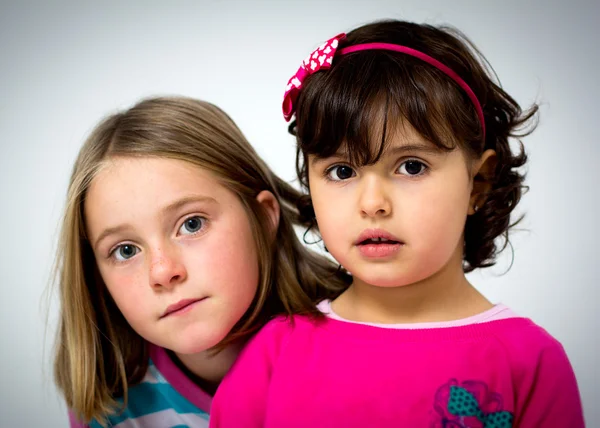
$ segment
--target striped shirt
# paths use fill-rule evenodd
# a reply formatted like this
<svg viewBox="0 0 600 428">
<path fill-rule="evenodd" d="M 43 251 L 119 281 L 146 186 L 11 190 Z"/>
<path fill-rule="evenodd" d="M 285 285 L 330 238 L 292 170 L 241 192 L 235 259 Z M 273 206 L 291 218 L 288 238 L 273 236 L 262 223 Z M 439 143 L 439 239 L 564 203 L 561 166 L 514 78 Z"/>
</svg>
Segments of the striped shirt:
<svg viewBox="0 0 600 428">
<path fill-rule="evenodd" d="M 212 398 L 184 374 L 168 355 L 165 349 L 150 344 L 150 360 L 148 369 L 142 381 L 138 384 L 129 387 L 127 406 L 123 412 L 107 417 L 107 426 L 117 428 L 161 428 L 208 427 L 208 420 Z M 80 423 L 70 414 L 71 428 L 101 428 L 101 424 L 95 421 L 88 425 Z M 121 403 L 122 399 L 117 400 Z"/>
</svg>

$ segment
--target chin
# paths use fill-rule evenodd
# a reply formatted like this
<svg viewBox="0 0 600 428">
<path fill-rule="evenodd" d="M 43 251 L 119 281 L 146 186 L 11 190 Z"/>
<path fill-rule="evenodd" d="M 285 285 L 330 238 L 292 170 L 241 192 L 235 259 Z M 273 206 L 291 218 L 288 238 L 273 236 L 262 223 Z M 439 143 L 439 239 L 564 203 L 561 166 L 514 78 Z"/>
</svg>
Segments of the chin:
<svg viewBox="0 0 600 428">
<path fill-rule="evenodd" d="M 208 333 L 205 331 L 195 333 L 182 331 L 178 336 L 180 336 L 171 345 L 170 349 L 175 352 L 181 354 L 196 354 L 211 349 L 222 341 L 226 336 L 226 332 L 220 333 L 222 332 L 215 331 Z"/>
<path fill-rule="evenodd" d="M 421 281 L 426 278 L 422 273 L 418 274 L 416 272 L 412 273 L 401 273 L 396 270 L 388 273 L 384 272 L 376 273 L 372 271 L 360 276 L 359 272 L 355 276 L 365 283 L 375 287 L 390 288 L 402 287 L 411 285 Z"/>
<path fill-rule="evenodd" d="M 375 287 L 388 288 L 393 288 L 406 286 L 414 283 L 403 278 L 377 277 L 375 278 L 365 278 L 363 281 L 368 284 Z"/>
</svg>

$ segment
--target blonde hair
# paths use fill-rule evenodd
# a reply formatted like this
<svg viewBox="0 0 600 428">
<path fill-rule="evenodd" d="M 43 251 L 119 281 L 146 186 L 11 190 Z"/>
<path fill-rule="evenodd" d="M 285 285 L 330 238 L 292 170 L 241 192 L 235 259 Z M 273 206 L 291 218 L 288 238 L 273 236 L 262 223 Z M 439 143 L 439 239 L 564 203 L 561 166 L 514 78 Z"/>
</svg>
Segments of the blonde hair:
<svg viewBox="0 0 600 428">
<path fill-rule="evenodd" d="M 72 412 L 83 421 L 101 420 L 118 409 L 116 397 L 123 397 L 126 405 L 128 386 L 139 382 L 146 372 L 149 358 L 146 342 L 129 326 L 107 291 L 97 268 L 93 253 L 87 238 L 83 210 L 87 189 L 104 162 L 113 157 L 163 157 L 190 162 L 215 174 L 220 182 L 239 197 L 249 218 L 256 243 L 260 273 L 258 291 L 248 311 L 216 349 L 222 349 L 233 342 L 244 341 L 276 314 L 309 313 L 319 316 L 314 304 L 320 299 L 336 297 L 349 283 L 347 275 L 324 257 L 307 250 L 298 240 L 293 228 L 294 223 L 300 224 L 301 220 L 295 208 L 300 194 L 270 171 L 250 145 L 236 125 L 222 110 L 207 102 L 178 97 L 148 99 L 121 113 L 114 114 L 101 122 L 85 142 L 75 163 L 70 182 L 57 255 L 56 281 L 59 287 L 61 309 L 55 363 L 55 381 Z M 281 208 L 280 221 L 275 240 L 269 227 L 268 217 L 255 197 L 261 190 L 270 190 L 279 201 Z"/>
</svg>

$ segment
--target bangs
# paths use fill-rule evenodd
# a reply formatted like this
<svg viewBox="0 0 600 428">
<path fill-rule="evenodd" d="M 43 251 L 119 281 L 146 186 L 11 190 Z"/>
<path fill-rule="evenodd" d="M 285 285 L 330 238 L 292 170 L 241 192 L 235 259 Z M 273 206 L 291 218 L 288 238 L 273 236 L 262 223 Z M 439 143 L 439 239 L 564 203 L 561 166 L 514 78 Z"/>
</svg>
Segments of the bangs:
<svg viewBox="0 0 600 428">
<path fill-rule="evenodd" d="M 336 58 L 333 67 L 329 70 L 309 76 L 298 99 L 296 121 L 291 126 L 289 131 L 296 134 L 300 150 L 305 154 L 324 158 L 342 153 L 352 163 L 359 166 L 375 163 L 404 124 L 409 123 L 422 138 L 444 151 L 451 151 L 463 142 L 471 141 L 479 136 L 476 112 L 471 102 L 461 89 L 440 70 L 416 58 L 398 53 L 378 50 L 353 53 Z"/>
</svg>

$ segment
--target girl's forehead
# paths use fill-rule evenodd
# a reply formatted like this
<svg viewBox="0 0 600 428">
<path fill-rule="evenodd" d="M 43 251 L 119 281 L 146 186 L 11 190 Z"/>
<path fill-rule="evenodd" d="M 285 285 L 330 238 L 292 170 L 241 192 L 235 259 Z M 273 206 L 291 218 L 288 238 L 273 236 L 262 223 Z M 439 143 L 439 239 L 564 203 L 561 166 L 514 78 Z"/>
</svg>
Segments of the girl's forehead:
<svg viewBox="0 0 600 428">
<path fill-rule="evenodd" d="M 189 162 L 177 159 L 154 157 L 118 157 L 106 161 L 92 180 L 88 193 L 96 193 L 109 200 L 119 199 L 120 203 L 127 200 L 117 198 L 116 195 L 129 195 L 133 198 L 146 194 L 155 196 L 154 202 L 169 198 L 170 194 L 195 190 L 209 194 L 219 194 L 225 189 L 216 175 L 207 169 Z"/>
<path fill-rule="evenodd" d="M 91 182 L 84 203 L 84 211 L 89 233 L 95 237 L 100 229 L 114 227 L 121 224 L 129 224 L 151 219 L 159 219 L 168 217 L 169 213 L 174 212 L 186 204 L 198 204 L 216 206 L 232 204 L 236 196 L 220 182 L 214 174 L 204 168 L 182 160 L 147 157 L 143 158 L 118 158 L 106 163 Z"/>
<path fill-rule="evenodd" d="M 369 152 L 371 158 L 393 155 L 403 152 L 426 152 L 431 154 L 435 154 L 446 151 L 437 145 L 428 140 L 418 133 L 414 127 L 407 121 L 403 120 L 394 125 L 387 127 L 385 134 L 381 131 L 374 133 L 368 141 L 354 140 L 344 140 L 333 156 L 348 158 L 355 156 L 356 152 Z"/>
</svg>

